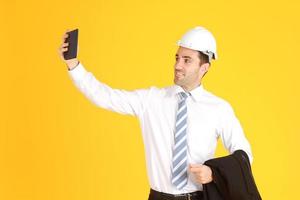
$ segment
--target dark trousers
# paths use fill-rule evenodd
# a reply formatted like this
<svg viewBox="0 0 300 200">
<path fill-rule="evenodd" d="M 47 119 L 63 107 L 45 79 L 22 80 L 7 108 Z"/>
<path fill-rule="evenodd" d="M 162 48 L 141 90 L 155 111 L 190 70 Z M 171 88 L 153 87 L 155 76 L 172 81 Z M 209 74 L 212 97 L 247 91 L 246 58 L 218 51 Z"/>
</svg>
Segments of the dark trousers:
<svg viewBox="0 0 300 200">
<path fill-rule="evenodd" d="M 173 195 L 159 192 L 155 191 L 151 189 L 149 195 L 148 200 L 203 200 L 203 193 L 202 191 L 198 191 L 196 194 L 194 193 L 190 195 L 184 196 L 178 196 L 174 197 Z"/>
</svg>

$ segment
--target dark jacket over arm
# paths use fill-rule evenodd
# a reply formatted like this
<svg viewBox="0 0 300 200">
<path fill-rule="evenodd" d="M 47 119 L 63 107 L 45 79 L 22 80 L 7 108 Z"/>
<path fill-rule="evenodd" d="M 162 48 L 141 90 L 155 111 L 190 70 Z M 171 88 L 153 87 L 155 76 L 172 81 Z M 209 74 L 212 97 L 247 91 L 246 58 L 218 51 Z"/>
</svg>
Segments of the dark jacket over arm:
<svg viewBox="0 0 300 200">
<path fill-rule="evenodd" d="M 204 164 L 208 166 L 212 169 L 213 177 L 213 181 L 207 184 L 203 184 L 204 200 L 260 200 L 262 199 L 256 186 L 252 173 L 251 167 L 248 156 L 243 150 L 236 150 L 233 154 L 226 156 L 207 160 Z"/>
</svg>

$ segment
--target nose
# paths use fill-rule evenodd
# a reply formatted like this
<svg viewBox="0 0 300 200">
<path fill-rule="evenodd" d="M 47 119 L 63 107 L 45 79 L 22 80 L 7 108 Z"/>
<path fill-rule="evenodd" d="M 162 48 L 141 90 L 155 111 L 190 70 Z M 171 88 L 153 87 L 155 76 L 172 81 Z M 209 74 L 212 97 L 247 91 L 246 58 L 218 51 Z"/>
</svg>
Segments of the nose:
<svg viewBox="0 0 300 200">
<path fill-rule="evenodd" d="M 176 62 L 174 66 L 176 70 L 181 70 L 182 68 L 182 66 L 180 62 L 178 62 L 180 61 Z"/>
</svg>

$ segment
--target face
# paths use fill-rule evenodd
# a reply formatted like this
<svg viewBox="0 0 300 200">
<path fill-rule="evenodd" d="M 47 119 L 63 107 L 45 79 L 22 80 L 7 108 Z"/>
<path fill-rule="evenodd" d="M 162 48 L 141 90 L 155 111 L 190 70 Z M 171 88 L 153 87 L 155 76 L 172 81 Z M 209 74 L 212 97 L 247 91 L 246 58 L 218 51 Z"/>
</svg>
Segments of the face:
<svg viewBox="0 0 300 200">
<path fill-rule="evenodd" d="M 200 59 L 198 55 L 198 51 L 182 47 L 179 47 L 175 56 L 176 61 L 174 67 L 174 83 L 178 85 L 183 87 L 186 91 L 189 91 L 193 89 L 199 85 L 202 77 L 204 73 L 208 70 L 209 64 L 202 64 L 200 67 Z"/>
</svg>

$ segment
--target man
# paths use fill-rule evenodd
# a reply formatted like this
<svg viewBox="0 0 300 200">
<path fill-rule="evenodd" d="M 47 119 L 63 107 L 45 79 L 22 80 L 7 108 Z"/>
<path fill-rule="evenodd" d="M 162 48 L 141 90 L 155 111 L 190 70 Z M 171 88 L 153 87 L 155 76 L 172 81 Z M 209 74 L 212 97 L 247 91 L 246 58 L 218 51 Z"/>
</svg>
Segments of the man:
<svg viewBox="0 0 300 200">
<path fill-rule="evenodd" d="M 245 150 L 252 164 L 253 159 L 250 145 L 245 136 L 242 128 L 230 104 L 225 100 L 207 91 L 203 86 L 202 79 L 209 69 L 212 59 L 217 59 L 216 44 L 214 37 L 208 30 L 202 27 L 196 27 L 186 32 L 178 43 L 178 49 L 175 56 L 176 60 L 174 67 L 174 85 L 162 88 L 152 87 L 130 91 L 115 89 L 97 80 L 92 73 L 87 71 L 77 59 L 65 60 L 62 55 L 67 49 L 68 44 L 64 43 L 67 33 L 63 37 L 63 43 L 59 49 L 59 53 L 69 69 L 68 73 L 76 86 L 87 98 L 100 107 L 122 114 L 127 114 L 135 116 L 140 120 L 145 148 L 148 179 L 150 183 L 150 189 L 149 200 L 174 199 L 202 199 L 203 184 L 209 183 L 213 180 L 211 168 L 203 164 L 205 161 L 214 157 L 218 138 L 220 138 L 226 149 L 231 153 L 238 149 Z"/>
</svg>

